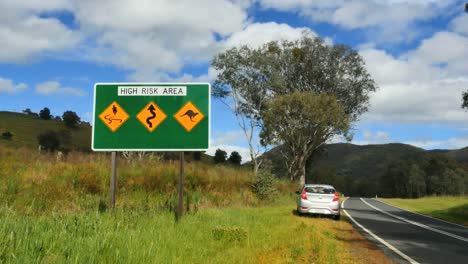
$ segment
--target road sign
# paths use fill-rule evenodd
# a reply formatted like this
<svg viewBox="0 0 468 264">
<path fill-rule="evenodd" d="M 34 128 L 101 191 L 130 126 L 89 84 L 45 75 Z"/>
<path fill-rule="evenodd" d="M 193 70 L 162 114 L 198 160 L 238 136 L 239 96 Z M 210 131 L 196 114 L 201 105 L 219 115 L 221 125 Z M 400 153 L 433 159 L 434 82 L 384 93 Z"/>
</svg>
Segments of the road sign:
<svg viewBox="0 0 468 264">
<path fill-rule="evenodd" d="M 190 101 L 189 100 L 174 116 L 174 118 L 188 131 L 186 132 L 191 132 L 192 129 L 203 120 L 204 116 L 202 112 Z"/>
<path fill-rule="evenodd" d="M 108 128 L 113 132 L 114 132 L 122 125 L 126 122 L 129 117 L 128 115 L 118 103 L 114 101 L 114 102 L 109 105 L 99 116 L 99 117 Z"/>
<path fill-rule="evenodd" d="M 151 132 L 153 132 L 162 121 L 163 123 L 164 119 L 168 116 L 153 102 L 151 102 L 143 108 L 137 116 L 138 120 Z"/>
<path fill-rule="evenodd" d="M 94 89 L 94 117 L 92 139 L 92 150 L 97 151 L 200 151 L 207 150 L 209 146 L 210 126 L 210 83 L 157 83 L 153 84 L 143 83 L 96 83 Z"/>
</svg>

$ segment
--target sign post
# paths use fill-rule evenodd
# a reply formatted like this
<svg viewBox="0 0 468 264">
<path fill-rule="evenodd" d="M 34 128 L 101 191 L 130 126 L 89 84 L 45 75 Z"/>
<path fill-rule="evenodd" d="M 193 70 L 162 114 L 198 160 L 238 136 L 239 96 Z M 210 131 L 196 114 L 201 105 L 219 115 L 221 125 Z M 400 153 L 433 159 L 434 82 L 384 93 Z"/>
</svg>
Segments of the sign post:
<svg viewBox="0 0 468 264">
<path fill-rule="evenodd" d="M 114 150 L 112 153 L 111 169 L 110 186 L 110 207 L 113 212 L 115 208 L 115 200 L 116 182 L 116 162 L 117 160 L 116 153 Z"/>
<path fill-rule="evenodd" d="M 113 210 L 115 203 L 116 175 L 116 151 L 176 151 L 181 152 L 180 158 L 181 162 L 179 188 L 179 207 L 177 213 L 178 220 L 182 217 L 183 209 L 183 176 L 184 151 L 205 151 L 209 148 L 210 128 L 210 98 L 211 90 L 210 83 L 96 83 L 94 89 L 94 104 L 92 142 L 92 150 L 97 151 L 112 151 L 111 188 L 110 206 Z"/>
<path fill-rule="evenodd" d="M 184 174 L 184 151 L 180 152 L 180 175 L 178 187 L 179 192 L 178 201 L 177 216 L 176 218 L 179 222 L 183 215 L 183 198 Z"/>
</svg>

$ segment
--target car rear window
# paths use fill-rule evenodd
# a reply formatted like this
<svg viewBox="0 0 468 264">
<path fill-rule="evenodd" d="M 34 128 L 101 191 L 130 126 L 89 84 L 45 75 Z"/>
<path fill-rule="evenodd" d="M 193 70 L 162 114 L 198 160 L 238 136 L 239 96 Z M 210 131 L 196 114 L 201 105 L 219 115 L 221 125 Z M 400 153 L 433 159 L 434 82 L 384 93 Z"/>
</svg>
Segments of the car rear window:
<svg viewBox="0 0 468 264">
<path fill-rule="evenodd" d="M 322 187 L 316 186 L 318 187 L 306 187 L 305 189 L 307 193 L 325 194 L 332 194 L 336 191 L 332 188 L 328 188 Z"/>
</svg>

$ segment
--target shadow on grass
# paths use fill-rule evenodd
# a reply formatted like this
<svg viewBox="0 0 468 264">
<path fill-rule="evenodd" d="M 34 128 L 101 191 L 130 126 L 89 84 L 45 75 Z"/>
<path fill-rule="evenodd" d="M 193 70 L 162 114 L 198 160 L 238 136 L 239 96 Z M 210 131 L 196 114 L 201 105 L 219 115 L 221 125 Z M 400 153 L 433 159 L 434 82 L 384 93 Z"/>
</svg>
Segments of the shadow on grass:
<svg viewBox="0 0 468 264">
<path fill-rule="evenodd" d="M 468 204 L 464 204 L 464 205 L 452 207 L 444 210 L 438 210 L 426 211 L 420 212 L 423 214 L 429 215 L 433 217 L 437 218 L 451 222 L 463 225 L 468 227 Z"/>
</svg>

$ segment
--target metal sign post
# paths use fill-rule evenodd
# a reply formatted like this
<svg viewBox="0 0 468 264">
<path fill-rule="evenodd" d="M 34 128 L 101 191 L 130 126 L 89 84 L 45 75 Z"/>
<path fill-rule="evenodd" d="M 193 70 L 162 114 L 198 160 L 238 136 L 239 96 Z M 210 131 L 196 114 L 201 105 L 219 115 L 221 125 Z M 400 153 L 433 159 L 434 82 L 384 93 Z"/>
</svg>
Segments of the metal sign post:
<svg viewBox="0 0 468 264">
<path fill-rule="evenodd" d="M 116 170 L 117 160 L 116 153 L 114 150 L 112 153 L 111 169 L 110 186 L 110 208 L 113 212 L 115 208 L 115 203 L 116 183 Z"/>
<path fill-rule="evenodd" d="M 184 187 L 183 189 L 184 183 L 184 151 L 180 152 L 180 175 L 178 189 L 179 194 L 178 195 L 178 200 L 177 217 L 177 221 L 180 221 L 183 215 L 183 195 Z"/>
</svg>

